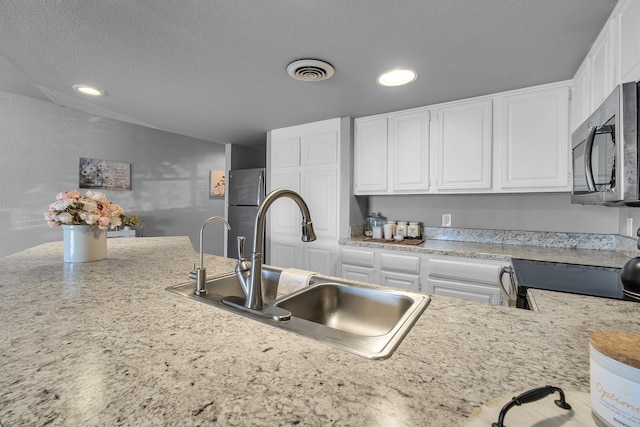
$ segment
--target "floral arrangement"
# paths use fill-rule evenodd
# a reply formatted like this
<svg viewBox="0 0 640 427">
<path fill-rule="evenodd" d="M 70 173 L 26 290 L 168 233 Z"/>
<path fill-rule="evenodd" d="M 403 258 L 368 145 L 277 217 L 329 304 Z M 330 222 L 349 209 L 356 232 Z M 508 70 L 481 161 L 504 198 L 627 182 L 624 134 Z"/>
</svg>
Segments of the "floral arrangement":
<svg viewBox="0 0 640 427">
<path fill-rule="evenodd" d="M 83 195 L 77 190 L 70 190 L 57 194 L 55 202 L 49 205 L 49 209 L 44 215 L 45 220 L 50 227 L 57 227 L 61 225 L 97 225 L 100 229 L 115 228 L 121 226 L 125 215 L 123 210 L 118 204 L 108 201 L 104 193 L 97 191 L 88 191 Z"/>
<path fill-rule="evenodd" d="M 133 214 L 129 216 L 125 215 L 122 220 L 122 226 L 127 226 L 132 227 L 136 226 L 143 227 L 144 225 L 143 221 L 140 218 L 137 214 Z"/>
</svg>

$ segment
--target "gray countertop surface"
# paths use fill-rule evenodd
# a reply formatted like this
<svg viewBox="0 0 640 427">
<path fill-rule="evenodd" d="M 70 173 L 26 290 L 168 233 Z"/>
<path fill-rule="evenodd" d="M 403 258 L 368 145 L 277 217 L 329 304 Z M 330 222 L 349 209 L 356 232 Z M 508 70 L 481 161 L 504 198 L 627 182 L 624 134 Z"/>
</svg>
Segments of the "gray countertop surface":
<svg viewBox="0 0 640 427">
<path fill-rule="evenodd" d="M 429 239 L 417 246 L 394 243 L 386 243 L 374 242 L 362 238 L 342 239 L 339 244 L 346 246 L 377 248 L 440 255 L 449 255 L 476 258 L 506 260 L 516 258 L 533 260 L 607 267 L 621 268 L 631 257 L 621 252 L 609 250 L 563 248 L 493 243 L 462 242 L 458 241 Z"/>
<path fill-rule="evenodd" d="M 107 260 L 81 264 L 63 263 L 62 242 L 49 243 L 0 259 L 0 422 L 4 426 L 57 425 L 164 425 L 266 425 L 425 426 L 464 425 L 473 409 L 496 397 L 546 385 L 587 392 L 589 388 L 589 334 L 595 330 L 616 330 L 640 334 L 640 304 L 544 291 L 533 291 L 540 312 L 485 305 L 437 295 L 390 359 L 372 361 L 282 330 L 166 292 L 165 287 L 183 283 L 197 256 L 186 237 L 109 239 Z M 234 260 L 208 255 L 204 260 L 210 276 L 232 270 Z"/>
</svg>

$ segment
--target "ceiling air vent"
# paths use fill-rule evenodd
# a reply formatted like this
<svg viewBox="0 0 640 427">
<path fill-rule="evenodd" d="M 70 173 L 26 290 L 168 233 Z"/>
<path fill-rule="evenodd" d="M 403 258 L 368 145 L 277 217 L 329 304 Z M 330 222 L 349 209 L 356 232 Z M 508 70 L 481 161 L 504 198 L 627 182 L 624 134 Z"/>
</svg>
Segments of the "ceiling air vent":
<svg viewBox="0 0 640 427">
<path fill-rule="evenodd" d="M 315 82 L 325 80 L 331 77 L 335 71 L 332 65 L 324 61 L 312 59 L 301 59 L 290 63 L 287 67 L 288 74 L 295 79 L 306 82 Z"/>
</svg>

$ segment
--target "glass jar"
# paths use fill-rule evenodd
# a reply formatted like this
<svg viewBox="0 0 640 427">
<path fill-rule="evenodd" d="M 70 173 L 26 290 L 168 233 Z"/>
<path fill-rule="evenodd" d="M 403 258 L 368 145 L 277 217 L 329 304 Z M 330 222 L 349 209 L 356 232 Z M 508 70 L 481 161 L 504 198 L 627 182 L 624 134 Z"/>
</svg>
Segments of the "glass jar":
<svg viewBox="0 0 640 427">
<path fill-rule="evenodd" d="M 378 227 L 382 228 L 386 218 L 380 215 L 382 214 L 376 212 L 372 212 L 367 218 L 365 222 L 364 233 L 366 237 L 372 237 L 374 227 Z"/>
</svg>

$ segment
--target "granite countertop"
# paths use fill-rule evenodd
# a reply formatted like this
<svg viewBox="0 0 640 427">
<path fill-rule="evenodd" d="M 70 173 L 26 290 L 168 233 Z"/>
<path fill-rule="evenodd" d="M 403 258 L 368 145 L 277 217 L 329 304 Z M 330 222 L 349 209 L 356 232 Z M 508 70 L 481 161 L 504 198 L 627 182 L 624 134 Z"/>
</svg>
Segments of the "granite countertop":
<svg viewBox="0 0 640 427">
<path fill-rule="evenodd" d="M 396 250 L 439 255 L 450 255 L 474 258 L 508 260 L 515 258 L 539 261 L 544 261 L 605 267 L 621 268 L 631 258 L 627 254 L 611 250 L 561 248 L 510 244 L 490 243 L 468 242 L 428 239 L 420 245 L 408 245 L 402 244 L 373 242 L 364 238 L 341 239 L 340 244 L 346 246 L 355 246 Z"/>
<path fill-rule="evenodd" d="M 393 355 L 384 361 L 372 361 L 270 326 L 169 293 L 165 287 L 188 281 L 186 276 L 197 256 L 186 237 L 110 239 L 107 260 L 81 264 L 63 264 L 62 242 L 49 243 L 0 259 L 0 324 L 0 423 L 6 426 L 29 425 L 265 425 L 335 425 L 364 426 L 463 425 L 473 409 L 496 397 L 549 384 L 585 392 L 589 389 L 589 333 L 600 329 L 640 333 L 637 303 L 533 290 L 540 312 L 486 305 L 437 295 Z M 234 260 L 208 255 L 204 260 L 210 275 L 232 270 Z"/>
</svg>

